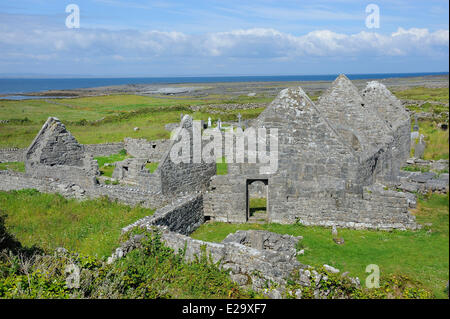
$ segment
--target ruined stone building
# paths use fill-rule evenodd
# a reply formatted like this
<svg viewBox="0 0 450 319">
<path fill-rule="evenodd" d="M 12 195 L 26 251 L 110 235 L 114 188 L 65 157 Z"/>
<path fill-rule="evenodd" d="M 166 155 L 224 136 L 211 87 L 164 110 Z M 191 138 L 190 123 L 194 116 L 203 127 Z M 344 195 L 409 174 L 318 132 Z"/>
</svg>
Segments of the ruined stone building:
<svg viewBox="0 0 450 319">
<path fill-rule="evenodd" d="M 98 175 L 98 163 L 93 159 L 92 155 L 86 152 L 84 146 L 78 143 L 71 133 L 67 131 L 66 127 L 56 118 L 50 117 L 45 123 L 25 153 L 25 164 L 26 172 L 33 177 L 38 178 L 43 178 L 50 177 L 61 180 L 70 181 L 84 188 L 92 187 L 95 183 L 95 176 Z"/>
<path fill-rule="evenodd" d="M 371 228 L 416 228 L 414 217 L 408 213 L 409 203 L 404 193 L 386 190 L 384 185 L 394 185 L 399 169 L 409 155 L 410 119 L 398 100 L 380 83 L 370 82 L 361 94 L 347 77 L 341 74 L 315 104 L 301 88 L 283 90 L 278 96 L 253 123 L 254 128 L 278 128 L 278 171 L 273 174 L 260 174 L 261 163 L 228 163 L 228 175 L 212 177 L 209 190 L 204 196 L 204 215 L 213 220 L 227 222 L 246 222 L 249 218 L 249 185 L 257 181 L 266 184 L 267 200 L 267 222 L 290 223 L 300 222 L 307 225 L 336 225 L 342 227 Z"/>
<path fill-rule="evenodd" d="M 139 204 L 157 209 L 180 197 L 191 194 L 201 194 L 201 209 L 205 219 L 226 222 L 244 223 L 250 220 L 249 198 L 251 194 L 265 195 L 267 202 L 265 222 L 288 223 L 300 222 L 306 225 L 320 225 L 358 228 L 403 229 L 417 227 L 413 216 L 408 212 L 411 196 L 387 188 L 397 184 L 399 170 L 410 154 L 410 117 L 400 103 L 380 82 L 370 82 L 360 93 L 349 79 L 341 74 L 315 104 L 300 87 L 282 90 L 277 97 L 251 124 L 250 128 L 278 129 L 278 166 L 276 172 L 262 173 L 262 163 L 228 163 L 228 175 L 216 175 L 216 163 L 196 162 L 192 136 L 194 131 L 193 119 L 186 114 L 178 125 L 178 131 L 171 140 L 151 141 L 140 139 L 125 139 L 124 143 L 111 143 L 102 147 L 80 145 L 57 118 L 49 118 L 25 153 L 26 174 L 2 172 L 1 190 L 36 188 L 42 191 L 61 192 L 68 196 L 83 197 L 105 196 L 132 205 Z M 114 176 L 122 185 L 107 185 L 98 183 L 98 165 L 91 155 L 95 151 L 104 155 L 108 147 L 115 151 L 124 147 L 132 157 L 115 164 Z M 184 145 L 188 150 L 185 161 L 174 163 L 170 155 Z M 150 162 L 159 162 L 158 168 L 152 173 L 144 167 Z M 191 138 L 184 141 L 180 130 L 188 132 Z"/>
</svg>

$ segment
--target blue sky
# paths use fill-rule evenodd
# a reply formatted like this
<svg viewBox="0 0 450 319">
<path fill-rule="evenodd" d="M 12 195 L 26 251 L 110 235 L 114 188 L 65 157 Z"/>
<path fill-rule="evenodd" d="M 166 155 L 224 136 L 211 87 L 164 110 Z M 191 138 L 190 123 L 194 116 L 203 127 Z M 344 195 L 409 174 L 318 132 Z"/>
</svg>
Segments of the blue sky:
<svg viewBox="0 0 450 319">
<path fill-rule="evenodd" d="M 145 76 L 256 75 L 361 73 L 428 72 L 448 71 L 449 31 L 448 0 L 416 1 L 364 1 L 344 0 L 324 1 L 264 0 L 192 1 L 110 0 L 72 1 L 50 0 L 26 0 L 0 3 L 0 74 L 35 74 L 89 76 Z M 64 23 L 68 14 L 64 9 L 72 3 L 80 7 L 80 29 L 68 29 Z M 367 28 L 365 24 L 367 5 L 373 3 L 380 7 L 380 28 Z"/>
</svg>

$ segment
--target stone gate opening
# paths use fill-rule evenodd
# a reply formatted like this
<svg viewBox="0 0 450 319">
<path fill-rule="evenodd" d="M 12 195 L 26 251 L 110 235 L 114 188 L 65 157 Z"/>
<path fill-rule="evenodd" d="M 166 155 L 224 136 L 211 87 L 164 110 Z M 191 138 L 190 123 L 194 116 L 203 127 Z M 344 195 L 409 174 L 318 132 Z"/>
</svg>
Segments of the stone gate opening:
<svg viewBox="0 0 450 319">
<path fill-rule="evenodd" d="M 268 200 L 268 179 L 248 179 L 246 182 L 246 218 L 247 222 L 264 223 L 268 221 L 268 209 L 269 205 Z"/>
</svg>

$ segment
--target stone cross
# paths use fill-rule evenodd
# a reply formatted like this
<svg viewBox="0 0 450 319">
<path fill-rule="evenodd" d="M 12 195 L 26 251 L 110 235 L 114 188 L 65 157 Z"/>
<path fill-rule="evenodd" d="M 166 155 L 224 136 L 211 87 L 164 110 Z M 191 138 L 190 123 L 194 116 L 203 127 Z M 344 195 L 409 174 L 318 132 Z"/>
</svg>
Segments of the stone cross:
<svg viewBox="0 0 450 319">
<path fill-rule="evenodd" d="M 413 131 L 419 131 L 419 129 L 417 115 L 415 115 L 415 123 L 413 127 Z"/>
<path fill-rule="evenodd" d="M 424 135 L 422 134 L 420 134 L 419 141 L 419 143 L 415 145 L 414 150 L 414 157 L 418 158 L 422 158 L 426 147 L 426 144 L 424 140 Z"/>
<path fill-rule="evenodd" d="M 208 127 L 211 127 L 212 125 L 211 121 L 211 117 L 208 117 Z"/>
</svg>

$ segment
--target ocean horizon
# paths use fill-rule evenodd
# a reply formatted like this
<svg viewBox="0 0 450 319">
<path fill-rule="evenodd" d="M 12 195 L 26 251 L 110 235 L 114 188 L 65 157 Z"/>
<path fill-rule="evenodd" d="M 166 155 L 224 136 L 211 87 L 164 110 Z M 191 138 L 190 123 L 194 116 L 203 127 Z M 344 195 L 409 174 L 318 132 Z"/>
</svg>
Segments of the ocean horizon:
<svg viewBox="0 0 450 319">
<path fill-rule="evenodd" d="M 5 95 L 23 94 L 35 92 L 42 92 L 52 90 L 68 90 L 120 85 L 135 84 L 178 84 L 201 83 L 240 82 L 278 82 L 301 81 L 333 81 L 339 74 L 329 74 L 327 75 L 282 75 L 260 76 L 212 76 L 149 77 L 85 78 L 0 78 L 0 94 Z M 417 73 L 388 73 L 366 74 L 347 74 L 347 77 L 352 80 L 397 78 L 414 77 L 436 75 L 448 75 L 450 72 L 419 72 Z"/>
</svg>

